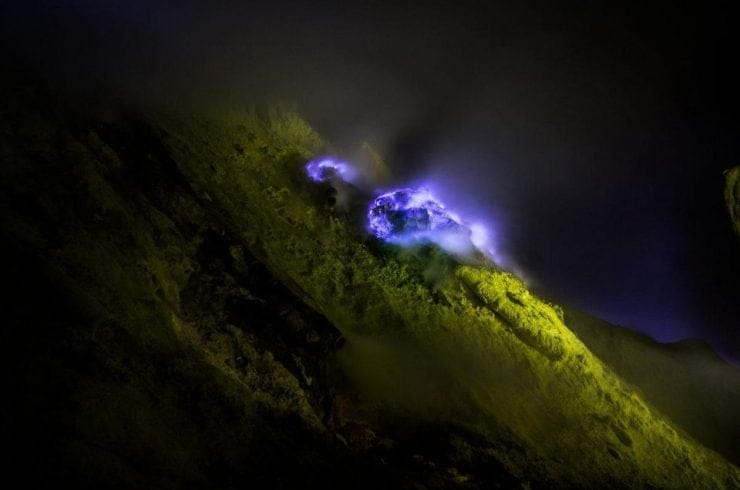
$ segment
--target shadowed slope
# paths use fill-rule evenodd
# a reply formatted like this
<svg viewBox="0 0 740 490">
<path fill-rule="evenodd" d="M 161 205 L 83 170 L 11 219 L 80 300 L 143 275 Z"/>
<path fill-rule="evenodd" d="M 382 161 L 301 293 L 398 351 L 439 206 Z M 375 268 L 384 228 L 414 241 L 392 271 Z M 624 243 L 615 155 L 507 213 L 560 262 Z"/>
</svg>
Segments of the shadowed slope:
<svg viewBox="0 0 740 490">
<path fill-rule="evenodd" d="M 740 371 L 720 358 L 709 345 L 699 340 L 689 340 L 668 344 L 660 343 L 643 334 L 613 325 L 576 310 L 565 309 L 565 322 L 588 347 L 595 354 L 625 380 L 637 387 L 646 400 L 668 416 L 699 441 L 723 454 L 736 464 L 740 463 L 740 425 L 737 420 L 737 415 L 740 411 Z"/>
</svg>

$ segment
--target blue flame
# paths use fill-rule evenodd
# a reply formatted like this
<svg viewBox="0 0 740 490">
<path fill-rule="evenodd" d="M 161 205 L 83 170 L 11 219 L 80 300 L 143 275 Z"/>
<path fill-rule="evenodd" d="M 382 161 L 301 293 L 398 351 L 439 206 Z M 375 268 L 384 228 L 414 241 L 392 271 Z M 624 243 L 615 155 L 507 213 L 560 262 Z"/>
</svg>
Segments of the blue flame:
<svg viewBox="0 0 740 490">
<path fill-rule="evenodd" d="M 313 181 L 320 182 L 329 182 L 336 179 L 340 179 L 346 182 L 353 182 L 357 176 L 356 170 L 348 163 L 332 157 L 325 157 L 310 161 L 306 165 L 306 171 L 308 175 Z"/>
<path fill-rule="evenodd" d="M 447 209 L 443 203 L 425 186 L 399 188 L 379 195 L 369 204 L 367 215 L 368 231 L 378 238 L 390 243 L 406 246 L 416 245 L 422 243 L 434 243 L 451 253 L 466 257 L 476 250 L 495 260 L 495 255 L 488 227 L 478 222 L 463 221 L 457 214 Z M 354 184 L 359 179 L 359 173 L 350 163 L 328 156 L 309 161 L 305 167 L 308 177 L 315 182 L 329 182 L 335 186 L 341 182 Z"/>
<path fill-rule="evenodd" d="M 411 245 L 428 242 L 435 243 L 444 249 L 457 254 L 467 254 L 476 249 L 483 251 L 482 247 L 488 242 L 487 231 L 480 225 L 466 225 L 459 216 L 449 210 L 425 188 L 401 188 L 382 194 L 374 199 L 368 209 L 368 228 L 371 233 L 384 241 L 401 245 Z"/>
<path fill-rule="evenodd" d="M 377 197 L 370 206 L 368 216 L 370 230 L 379 238 L 390 240 L 408 235 L 419 235 L 436 230 L 448 228 L 457 229 L 461 226 L 426 189 L 416 189 L 406 188 L 388 192 Z"/>
</svg>

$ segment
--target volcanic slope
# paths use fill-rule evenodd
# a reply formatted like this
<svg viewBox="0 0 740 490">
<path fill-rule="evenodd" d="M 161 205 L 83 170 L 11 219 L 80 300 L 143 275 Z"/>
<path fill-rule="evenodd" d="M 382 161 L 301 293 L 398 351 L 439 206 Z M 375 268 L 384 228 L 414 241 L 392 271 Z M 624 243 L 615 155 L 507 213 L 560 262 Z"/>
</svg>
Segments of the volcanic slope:
<svg viewBox="0 0 740 490">
<path fill-rule="evenodd" d="M 51 306 L 75 311 L 62 326 L 64 349 L 53 338 L 42 341 L 22 330 L 12 332 L 8 341 L 42 343 L 31 378 L 41 384 L 48 351 L 64 367 L 53 374 L 72 386 L 73 402 L 54 404 L 65 423 L 64 435 L 65 457 L 98 465 L 115 481 L 175 486 L 182 478 L 199 484 L 271 479 L 269 471 L 294 470 L 296 484 L 305 475 L 322 484 L 353 478 L 335 467 L 358 468 L 355 480 L 375 474 L 373 482 L 399 481 L 409 486 L 423 473 L 443 487 L 468 487 L 484 480 L 481 467 L 497 468 L 496 484 L 587 487 L 738 488 L 740 473 L 735 466 L 688 435 L 589 350 L 567 326 L 561 309 L 532 295 L 518 278 L 490 264 L 462 265 L 432 246 L 406 250 L 380 244 L 360 233 L 351 217 L 331 212 L 324 203 L 325 188 L 306 182 L 302 167 L 310 157 L 328 152 L 330 148 L 296 113 L 281 111 L 196 115 L 171 111 L 139 111 L 111 122 L 84 115 L 19 90 L 3 97 L 3 236 L 30 267 L 7 264 L 20 285 L 14 315 L 20 319 L 36 273 L 50 285 Z M 430 434 L 433 427 L 457 437 L 448 440 L 470 475 L 452 467 L 442 471 L 432 458 L 422 469 L 387 468 L 376 453 L 405 444 L 393 434 Z M 319 343 L 291 341 L 285 325 L 294 333 L 312 324 Z M 32 397 L 23 401 L 42 412 L 44 403 Z M 345 398 L 329 381 L 341 377 Z M 54 322 L 36 310 L 34 321 Z"/>
</svg>

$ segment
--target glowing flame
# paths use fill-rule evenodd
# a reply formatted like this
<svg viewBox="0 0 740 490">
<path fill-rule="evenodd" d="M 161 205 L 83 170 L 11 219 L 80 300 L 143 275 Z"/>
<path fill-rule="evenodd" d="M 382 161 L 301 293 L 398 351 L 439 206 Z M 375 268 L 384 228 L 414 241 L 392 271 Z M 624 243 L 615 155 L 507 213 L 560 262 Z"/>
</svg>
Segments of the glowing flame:
<svg viewBox="0 0 740 490">
<path fill-rule="evenodd" d="M 306 165 L 306 171 L 308 175 L 313 181 L 320 182 L 329 182 L 338 178 L 347 182 L 353 182 L 357 176 L 357 172 L 350 164 L 332 157 L 324 157 L 322 158 L 310 161 Z"/>
<path fill-rule="evenodd" d="M 375 236 L 388 242 L 403 245 L 410 245 L 427 242 L 435 243 L 444 249 L 457 254 L 468 254 L 475 248 L 485 251 L 484 246 L 488 244 L 487 231 L 480 225 L 467 226 L 455 213 L 448 211 L 442 203 L 435 198 L 429 190 L 422 188 L 402 188 L 382 194 L 372 201 L 368 210 L 368 228 Z"/>
<path fill-rule="evenodd" d="M 477 249 L 490 257 L 494 255 L 488 228 L 480 223 L 468 223 L 455 213 L 449 210 L 425 187 L 413 188 L 409 187 L 396 189 L 379 195 L 369 204 L 367 215 L 368 231 L 378 238 L 391 243 L 407 246 L 423 243 L 433 243 L 454 254 L 466 256 Z M 332 157 L 324 157 L 307 162 L 305 167 L 308 177 L 315 182 L 331 182 L 335 185 L 338 181 L 352 183 L 359 178 L 357 170 L 348 163 Z"/>
</svg>

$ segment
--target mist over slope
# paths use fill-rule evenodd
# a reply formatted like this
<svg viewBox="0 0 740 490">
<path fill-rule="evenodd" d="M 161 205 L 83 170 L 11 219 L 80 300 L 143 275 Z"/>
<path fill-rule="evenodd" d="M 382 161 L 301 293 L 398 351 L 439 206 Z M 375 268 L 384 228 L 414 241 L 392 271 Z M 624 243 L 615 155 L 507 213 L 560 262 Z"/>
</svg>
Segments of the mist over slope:
<svg viewBox="0 0 740 490">
<path fill-rule="evenodd" d="M 727 1 L 646 4 L 565 2 L 328 2 L 260 1 L 40 0 L 5 2 L 0 7 L 0 35 L 12 64 L 52 74 L 55 85 L 90 94 L 108 93 L 123 100 L 204 108 L 239 106 L 244 103 L 287 102 L 342 151 L 352 158 L 365 140 L 383 154 L 399 180 L 428 179 L 440 185 L 440 197 L 495 226 L 500 258 L 522 272 L 542 294 L 614 322 L 631 326 L 664 342 L 702 336 L 726 357 L 740 357 L 736 318 L 740 315 L 740 259 L 722 213 L 722 170 L 739 159 L 736 45 L 736 9 Z"/>
<path fill-rule="evenodd" d="M 103 120 L 83 110 L 79 100 L 53 96 L 28 83 L 5 88 L 2 109 L 2 196 L 3 240 L 12 246 L 6 269 L 13 284 L 9 327 L 3 330 L 3 346 L 16 347 L 7 373 L 13 373 L 12 426 L 8 423 L 16 461 L 32 481 L 67 479 L 124 486 L 226 486 L 270 483 L 415 487 L 418 482 L 433 488 L 487 488 L 491 486 L 729 488 L 740 484 L 738 468 L 690 436 L 691 428 L 665 415 L 576 336 L 560 308 L 534 296 L 518 278 L 494 266 L 463 265 L 433 246 L 404 250 L 371 240 L 326 205 L 326 188 L 306 181 L 304 162 L 330 148 L 297 114 L 283 111 L 200 114 L 137 110 Z"/>
</svg>

